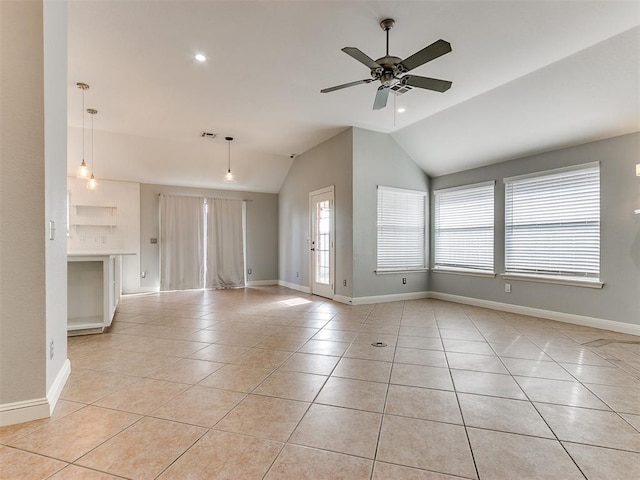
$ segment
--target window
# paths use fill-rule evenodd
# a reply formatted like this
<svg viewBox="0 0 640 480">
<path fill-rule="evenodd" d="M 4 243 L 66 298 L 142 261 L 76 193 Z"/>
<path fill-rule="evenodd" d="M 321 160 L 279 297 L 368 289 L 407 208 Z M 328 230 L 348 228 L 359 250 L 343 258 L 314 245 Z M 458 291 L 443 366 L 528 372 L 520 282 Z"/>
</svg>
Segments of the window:
<svg viewBox="0 0 640 480">
<path fill-rule="evenodd" d="M 505 179 L 505 273 L 571 278 L 599 279 L 600 231 L 600 185 L 599 164 L 590 164 L 576 167 Z"/>
<path fill-rule="evenodd" d="M 434 191 L 435 213 L 434 226 L 434 238 L 435 249 L 434 269 L 467 272 L 494 273 L 494 186 L 493 182 L 478 184 Z"/>
<path fill-rule="evenodd" d="M 377 209 L 377 272 L 425 269 L 426 265 L 425 221 L 426 217 L 426 192 L 414 191 L 382 186 L 378 186 Z"/>
</svg>

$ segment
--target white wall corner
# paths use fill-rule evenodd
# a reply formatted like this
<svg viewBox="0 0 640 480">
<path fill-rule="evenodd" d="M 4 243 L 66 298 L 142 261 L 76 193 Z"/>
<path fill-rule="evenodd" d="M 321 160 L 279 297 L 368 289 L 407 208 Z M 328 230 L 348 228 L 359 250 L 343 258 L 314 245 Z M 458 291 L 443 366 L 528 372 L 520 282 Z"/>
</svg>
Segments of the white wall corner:
<svg viewBox="0 0 640 480">
<path fill-rule="evenodd" d="M 304 293 L 311 294 L 311 290 L 310 287 L 308 287 L 288 282 L 282 280 L 278 280 L 277 285 L 293 289 Z"/>
<path fill-rule="evenodd" d="M 505 303 L 473 298 L 438 292 L 429 292 L 429 298 L 447 301 L 512 313 L 547 319 L 561 322 L 585 326 L 613 331 L 628 334 L 640 336 L 640 325 L 614 321 L 566 313 L 547 310 Z"/>
<path fill-rule="evenodd" d="M 58 373 L 52 385 L 47 394 L 47 398 L 49 406 L 49 414 L 51 415 L 53 412 L 71 372 L 71 364 L 69 359 L 67 358 L 64 363 L 62 367 Z"/>
</svg>

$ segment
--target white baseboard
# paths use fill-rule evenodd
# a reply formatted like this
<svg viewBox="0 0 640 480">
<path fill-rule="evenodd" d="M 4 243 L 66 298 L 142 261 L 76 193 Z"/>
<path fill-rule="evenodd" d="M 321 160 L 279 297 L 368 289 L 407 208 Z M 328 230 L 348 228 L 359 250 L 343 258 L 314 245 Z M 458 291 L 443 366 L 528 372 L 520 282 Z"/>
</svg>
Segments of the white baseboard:
<svg viewBox="0 0 640 480">
<path fill-rule="evenodd" d="M 0 427 L 50 417 L 49 401 L 45 397 L 28 400 L 4 404 L 0 405 Z"/>
<path fill-rule="evenodd" d="M 257 280 L 255 281 L 248 281 L 246 285 L 247 287 L 264 286 L 268 286 L 279 285 L 279 281 L 277 280 Z"/>
<path fill-rule="evenodd" d="M 311 292 L 310 287 L 308 287 L 283 281 L 284 280 L 278 280 L 277 285 L 282 286 L 299 291 L 305 293 L 310 294 Z"/>
<path fill-rule="evenodd" d="M 429 292 L 429 298 L 431 298 L 496 310 L 552 320 L 567 323 L 614 331 L 616 332 L 640 336 L 640 325 L 637 325 L 585 316 L 541 309 L 474 298 L 455 295 L 438 292 Z"/>
<path fill-rule="evenodd" d="M 341 295 L 334 295 L 333 299 L 331 300 L 345 304 L 352 305 L 352 300 L 354 300 L 350 297 L 345 296 Z"/>
<path fill-rule="evenodd" d="M 70 360 L 66 359 L 47 394 L 47 397 L 33 399 L 10 403 L 0 405 L 0 427 L 10 425 L 41 419 L 50 417 L 55 407 L 71 371 Z"/>
<path fill-rule="evenodd" d="M 67 358 L 64 363 L 62 367 L 58 373 L 52 385 L 47 394 L 47 399 L 49 404 L 50 414 L 52 414 L 54 409 L 71 372 L 71 364 L 69 359 Z"/>
<path fill-rule="evenodd" d="M 352 305 L 360 305 L 401 301 L 429 298 L 429 292 L 411 292 L 405 293 L 383 295 L 363 297 L 355 297 L 351 298 L 337 295 L 334 298 L 335 301 Z"/>
<path fill-rule="evenodd" d="M 141 287 L 137 289 L 129 291 L 123 291 L 122 294 L 123 295 L 131 296 L 136 295 L 142 295 L 152 293 L 156 293 L 160 292 L 160 287 L 158 286 L 153 286 L 151 287 Z"/>
</svg>

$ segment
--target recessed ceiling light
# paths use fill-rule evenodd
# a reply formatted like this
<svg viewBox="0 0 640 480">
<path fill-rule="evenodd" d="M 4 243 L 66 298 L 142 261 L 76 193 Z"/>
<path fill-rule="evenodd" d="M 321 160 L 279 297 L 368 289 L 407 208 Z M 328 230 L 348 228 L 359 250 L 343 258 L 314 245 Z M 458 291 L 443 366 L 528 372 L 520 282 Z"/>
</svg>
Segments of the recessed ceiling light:
<svg viewBox="0 0 640 480">
<path fill-rule="evenodd" d="M 399 113 L 403 113 L 407 110 L 403 107 L 401 107 L 397 109 L 397 112 Z"/>
<path fill-rule="evenodd" d="M 194 56 L 194 57 L 197 61 L 202 62 L 206 61 L 206 56 L 200 53 L 199 53 Z"/>
</svg>

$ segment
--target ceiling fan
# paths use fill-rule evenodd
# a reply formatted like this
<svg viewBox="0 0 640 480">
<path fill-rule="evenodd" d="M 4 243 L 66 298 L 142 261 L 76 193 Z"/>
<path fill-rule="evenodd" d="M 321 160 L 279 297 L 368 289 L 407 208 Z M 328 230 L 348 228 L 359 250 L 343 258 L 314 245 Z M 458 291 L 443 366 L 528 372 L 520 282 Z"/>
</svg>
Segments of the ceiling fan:
<svg viewBox="0 0 640 480">
<path fill-rule="evenodd" d="M 380 22 L 380 26 L 386 33 L 386 55 L 374 61 L 359 49 L 354 47 L 346 47 L 341 50 L 366 66 L 371 70 L 371 78 L 356 81 L 320 90 L 322 94 L 361 84 L 366 84 L 378 80 L 382 83 L 377 91 L 373 107 L 374 111 L 385 108 L 390 91 L 401 94 L 415 87 L 440 92 L 444 92 L 451 87 L 452 82 L 444 80 L 413 75 L 402 75 L 412 70 L 451 51 L 450 43 L 441 39 L 435 42 L 403 60 L 397 57 L 389 55 L 389 31 L 396 22 L 392 19 L 385 19 Z"/>
</svg>

